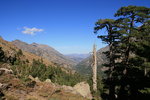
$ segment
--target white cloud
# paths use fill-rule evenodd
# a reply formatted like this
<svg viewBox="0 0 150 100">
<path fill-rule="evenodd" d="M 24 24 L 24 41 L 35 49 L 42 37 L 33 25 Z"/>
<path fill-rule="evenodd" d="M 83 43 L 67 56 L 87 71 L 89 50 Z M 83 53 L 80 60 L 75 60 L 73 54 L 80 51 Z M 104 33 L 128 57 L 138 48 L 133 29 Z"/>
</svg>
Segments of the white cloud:
<svg viewBox="0 0 150 100">
<path fill-rule="evenodd" d="M 39 29 L 34 27 L 33 28 L 23 27 L 24 30 L 21 32 L 24 34 L 34 35 L 35 33 L 45 31 L 43 29 Z"/>
</svg>

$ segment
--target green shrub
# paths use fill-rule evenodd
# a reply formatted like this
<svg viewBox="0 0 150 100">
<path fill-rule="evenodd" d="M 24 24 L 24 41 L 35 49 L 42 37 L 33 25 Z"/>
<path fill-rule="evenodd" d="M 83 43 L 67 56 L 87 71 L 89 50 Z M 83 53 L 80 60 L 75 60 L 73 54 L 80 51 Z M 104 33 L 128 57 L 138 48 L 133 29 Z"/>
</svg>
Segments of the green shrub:
<svg viewBox="0 0 150 100">
<path fill-rule="evenodd" d="M 31 75 L 34 77 L 38 77 L 41 81 L 45 81 L 47 79 L 51 79 L 52 82 L 57 83 L 61 85 L 66 85 L 73 86 L 79 82 L 83 81 L 83 77 L 77 73 L 73 74 L 71 72 L 67 73 L 64 71 L 58 66 L 59 67 L 50 66 L 46 66 L 42 61 L 38 60 L 33 60 L 33 62 L 31 66 L 30 66 L 26 63 L 22 61 L 18 60 L 16 60 L 15 64 L 12 69 L 13 69 L 15 75 L 16 75 L 21 79 L 24 81 L 27 81 L 28 80 L 28 76 Z"/>
</svg>

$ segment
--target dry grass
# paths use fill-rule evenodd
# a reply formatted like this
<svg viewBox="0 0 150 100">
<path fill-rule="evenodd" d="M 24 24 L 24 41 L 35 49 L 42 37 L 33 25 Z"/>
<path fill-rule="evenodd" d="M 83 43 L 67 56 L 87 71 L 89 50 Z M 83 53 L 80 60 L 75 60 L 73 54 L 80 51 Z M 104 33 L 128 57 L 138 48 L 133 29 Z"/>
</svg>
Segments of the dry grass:
<svg viewBox="0 0 150 100">
<path fill-rule="evenodd" d="M 2 47 L 2 48 L 5 53 L 5 55 L 10 56 L 11 56 L 17 53 L 19 50 L 17 47 L 10 42 L 6 41 L 1 38 L 0 39 L 0 47 Z M 20 58 L 22 59 L 20 60 L 26 61 L 26 59 L 28 59 L 31 65 L 33 59 L 37 60 L 41 60 L 41 57 L 38 56 L 34 54 L 28 52 L 22 51 L 24 56 Z M 56 66 L 54 64 L 46 59 L 42 58 L 43 59 L 43 63 L 47 65 Z"/>
</svg>

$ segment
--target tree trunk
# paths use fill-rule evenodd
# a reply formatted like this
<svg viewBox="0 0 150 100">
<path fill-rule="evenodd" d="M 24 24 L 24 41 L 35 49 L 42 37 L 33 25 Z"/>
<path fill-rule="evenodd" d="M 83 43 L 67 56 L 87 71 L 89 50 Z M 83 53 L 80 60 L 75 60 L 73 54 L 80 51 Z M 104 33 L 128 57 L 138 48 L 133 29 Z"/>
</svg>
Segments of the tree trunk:
<svg viewBox="0 0 150 100">
<path fill-rule="evenodd" d="M 109 52 L 110 60 L 110 69 L 109 82 L 110 82 L 109 89 L 109 100 L 115 100 L 115 87 L 112 74 L 113 74 L 114 66 L 115 61 L 114 63 L 113 52 L 113 45 L 111 41 L 109 46 L 110 48 L 110 52 L 109 50 L 110 54 Z"/>
<path fill-rule="evenodd" d="M 115 85 L 113 83 L 110 83 L 110 86 L 109 86 L 109 100 L 115 100 Z M 112 81 L 109 81 L 112 82 Z M 111 79 L 112 80 L 112 79 Z"/>
<path fill-rule="evenodd" d="M 96 93 L 97 91 L 97 65 L 96 52 L 96 45 L 93 45 L 93 67 L 92 65 L 93 73 L 93 79 L 92 77 L 93 81 L 93 89 Z"/>
</svg>

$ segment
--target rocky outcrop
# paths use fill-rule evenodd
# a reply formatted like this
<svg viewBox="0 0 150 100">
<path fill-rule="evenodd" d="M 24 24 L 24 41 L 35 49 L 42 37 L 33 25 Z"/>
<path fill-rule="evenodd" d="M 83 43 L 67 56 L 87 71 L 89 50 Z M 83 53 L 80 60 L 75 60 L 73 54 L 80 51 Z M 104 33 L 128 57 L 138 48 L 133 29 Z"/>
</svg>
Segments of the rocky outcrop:
<svg viewBox="0 0 150 100">
<path fill-rule="evenodd" d="M 35 78 L 34 78 L 30 75 L 29 77 L 31 80 L 37 82 L 35 83 L 39 85 L 43 84 L 44 86 L 41 88 L 43 88 L 43 90 L 45 85 L 46 87 L 48 87 L 48 83 L 51 87 L 51 88 L 55 88 L 55 91 L 54 89 L 52 94 L 51 92 L 51 95 L 58 91 L 58 90 L 63 91 L 69 93 L 76 94 L 74 95 L 79 95 L 83 97 L 88 99 L 92 99 L 92 97 L 89 84 L 85 82 L 81 82 L 75 85 L 74 87 L 63 85 L 62 86 L 57 84 L 52 83 L 50 79 L 46 79 L 45 82 L 41 82 L 37 77 Z M 40 91 L 42 91 L 41 89 Z"/>
<path fill-rule="evenodd" d="M 22 84 L 22 81 L 17 78 L 12 74 L 2 74 L 0 78 L 0 100 L 2 99 L 7 100 L 40 100 L 49 100 L 53 99 L 62 100 L 90 100 L 84 97 L 79 93 L 73 93 L 73 91 L 75 91 L 74 87 L 64 86 L 64 88 L 62 88 L 63 86 L 56 84 L 52 83 L 49 78 L 44 82 L 40 81 L 38 78 L 34 78 L 31 76 L 29 76 L 30 80 L 25 84 Z M 71 91 L 67 88 L 65 87 L 69 87 L 71 90 Z"/>
<path fill-rule="evenodd" d="M 64 85 L 60 87 L 64 90 L 64 91 L 69 92 L 76 94 L 77 94 L 73 87 Z"/>
<path fill-rule="evenodd" d="M 91 99 L 92 99 L 92 97 L 89 84 L 85 82 L 81 82 L 77 84 L 73 87 L 69 86 L 62 85 L 64 86 L 61 87 L 64 91 L 73 93 L 74 94 L 80 95 L 86 98 Z"/>
<path fill-rule="evenodd" d="M 4 84 L 0 83 L 0 91 L 4 90 L 8 88 L 10 84 Z"/>
<path fill-rule="evenodd" d="M 46 79 L 45 82 L 50 83 L 52 83 L 50 79 Z"/>
<path fill-rule="evenodd" d="M 33 78 L 30 74 L 28 78 L 32 80 L 33 81 L 37 82 L 41 82 L 38 77 L 34 78 Z"/>
<path fill-rule="evenodd" d="M 0 69 L 0 75 L 3 74 L 13 74 L 13 71 L 11 69 L 1 68 Z"/>
<path fill-rule="evenodd" d="M 75 91 L 84 97 L 89 98 L 87 99 L 92 99 L 92 97 L 89 84 L 85 82 L 81 82 L 77 84 L 73 87 Z"/>
</svg>

